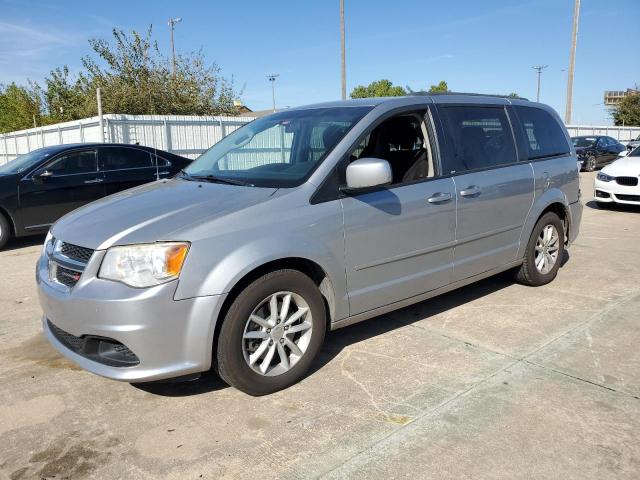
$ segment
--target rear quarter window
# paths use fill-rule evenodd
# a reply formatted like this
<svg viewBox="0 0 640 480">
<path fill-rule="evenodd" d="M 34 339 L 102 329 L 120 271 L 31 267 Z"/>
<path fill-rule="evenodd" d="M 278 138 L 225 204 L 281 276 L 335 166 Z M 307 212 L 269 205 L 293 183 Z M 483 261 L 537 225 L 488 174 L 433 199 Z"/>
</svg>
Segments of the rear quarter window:
<svg viewBox="0 0 640 480">
<path fill-rule="evenodd" d="M 541 109 L 532 107 L 515 106 L 525 136 L 529 159 L 536 159 L 570 153 L 570 148 L 563 130 L 554 117 L 546 111 Z"/>
</svg>

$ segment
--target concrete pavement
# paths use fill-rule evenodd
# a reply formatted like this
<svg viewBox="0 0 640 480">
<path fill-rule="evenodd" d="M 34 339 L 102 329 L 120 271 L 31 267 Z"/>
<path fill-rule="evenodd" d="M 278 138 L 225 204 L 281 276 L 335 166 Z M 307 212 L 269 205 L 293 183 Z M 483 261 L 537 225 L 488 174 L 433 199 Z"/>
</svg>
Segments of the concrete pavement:
<svg viewBox="0 0 640 480">
<path fill-rule="evenodd" d="M 599 210 L 591 203 L 593 174 L 582 174 L 585 209 L 581 232 L 555 282 L 537 289 L 518 285 L 506 274 L 393 313 L 331 333 L 311 375 L 292 388 L 267 397 L 253 398 L 227 387 L 212 374 L 187 384 L 128 385 L 103 379 L 80 370 L 57 354 L 42 337 L 33 270 L 42 239 L 13 242 L 0 256 L 0 478 L 22 479 L 29 478 L 314 478 L 561 478 L 565 479 L 640 478 L 640 209 Z"/>
</svg>

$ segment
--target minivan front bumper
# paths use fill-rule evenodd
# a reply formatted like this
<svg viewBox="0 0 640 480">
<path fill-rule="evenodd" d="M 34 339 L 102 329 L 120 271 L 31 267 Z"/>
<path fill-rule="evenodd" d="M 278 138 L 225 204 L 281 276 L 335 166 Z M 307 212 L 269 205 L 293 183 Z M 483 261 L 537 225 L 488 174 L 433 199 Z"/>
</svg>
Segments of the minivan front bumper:
<svg viewBox="0 0 640 480">
<path fill-rule="evenodd" d="M 120 283 L 96 278 L 104 252 L 95 251 L 80 280 L 73 288 L 65 288 L 48 279 L 48 256 L 44 252 L 37 264 L 37 277 L 39 300 L 44 312 L 43 327 L 46 338 L 58 351 L 81 367 L 96 374 L 120 381 L 137 382 L 166 379 L 205 371 L 210 368 L 213 336 L 216 319 L 225 297 L 220 295 L 173 300 L 178 281 L 143 289 L 132 288 Z M 128 358 L 136 360 L 126 365 L 114 355 L 113 345 L 129 354 Z M 77 347 L 83 342 L 94 346 L 89 348 Z"/>
</svg>

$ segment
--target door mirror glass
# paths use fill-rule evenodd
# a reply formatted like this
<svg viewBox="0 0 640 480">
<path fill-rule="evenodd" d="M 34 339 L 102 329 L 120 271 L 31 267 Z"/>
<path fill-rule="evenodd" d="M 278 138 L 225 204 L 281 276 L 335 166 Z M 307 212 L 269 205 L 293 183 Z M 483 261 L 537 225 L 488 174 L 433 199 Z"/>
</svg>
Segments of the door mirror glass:
<svg viewBox="0 0 640 480">
<path fill-rule="evenodd" d="M 346 174 L 347 188 L 351 190 L 361 189 L 374 187 L 391 184 L 393 178 L 391 168 L 388 161 L 377 158 L 370 157 L 366 158 L 361 158 L 350 163 L 346 170 Z"/>
</svg>

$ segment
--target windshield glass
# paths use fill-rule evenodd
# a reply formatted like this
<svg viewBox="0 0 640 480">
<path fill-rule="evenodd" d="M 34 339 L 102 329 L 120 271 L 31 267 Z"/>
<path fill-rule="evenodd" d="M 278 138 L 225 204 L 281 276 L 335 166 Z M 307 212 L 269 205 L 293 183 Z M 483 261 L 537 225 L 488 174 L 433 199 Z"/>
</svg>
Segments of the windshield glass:
<svg viewBox="0 0 640 480">
<path fill-rule="evenodd" d="M 640 147 L 637 147 L 631 151 L 627 156 L 632 157 L 640 157 Z"/>
<path fill-rule="evenodd" d="M 207 177 L 227 183 L 247 184 L 258 186 L 279 188 L 299 185 L 325 157 L 344 136 L 372 107 L 331 107 L 278 112 L 255 120 L 233 132 L 200 156 L 185 171 L 190 177 Z"/>
<path fill-rule="evenodd" d="M 0 174 L 13 174 L 22 172 L 29 169 L 51 154 L 51 152 L 46 148 L 41 148 L 19 156 L 5 164 L 0 166 Z"/>
<path fill-rule="evenodd" d="M 594 137 L 573 137 L 572 140 L 574 147 L 580 148 L 581 147 L 590 147 L 594 146 L 598 138 Z"/>
</svg>

